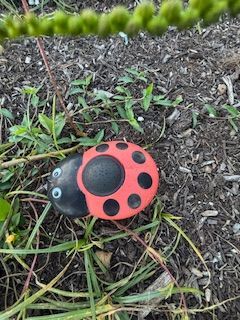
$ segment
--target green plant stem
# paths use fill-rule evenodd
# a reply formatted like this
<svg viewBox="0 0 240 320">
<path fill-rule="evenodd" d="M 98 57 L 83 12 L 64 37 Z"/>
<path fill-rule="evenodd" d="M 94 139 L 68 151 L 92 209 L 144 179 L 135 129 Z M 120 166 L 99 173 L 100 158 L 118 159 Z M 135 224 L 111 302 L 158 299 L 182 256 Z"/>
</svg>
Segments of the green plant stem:
<svg viewBox="0 0 240 320">
<path fill-rule="evenodd" d="M 0 170 L 3 169 L 5 169 L 14 166 L 24 163 L 28 163 L 30 162 L 42 160 L 48 158 L 52 158 L 57 157 L 63 154 L 68 154 L 77 151 L 77 150 L 80 146 L 80 144 L 76 145 L 76 146 L 62 150 L 50 152 L 48 153 L 30 156 L 26 156 L 25 158 L 21 158 L 8 161 L 0 163 Z"/>
</svg>

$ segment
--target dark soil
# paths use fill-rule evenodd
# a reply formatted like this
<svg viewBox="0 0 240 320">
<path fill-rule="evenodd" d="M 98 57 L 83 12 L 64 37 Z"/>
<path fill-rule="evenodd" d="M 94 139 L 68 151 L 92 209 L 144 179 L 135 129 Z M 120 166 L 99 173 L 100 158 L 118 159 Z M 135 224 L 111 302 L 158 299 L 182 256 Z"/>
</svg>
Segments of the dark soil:
<svg viewBox="0 0 240 320">
<path fill-rule="evenodd" d="M 108 127 L 106 134 L 107 139 L 119 139 L 124 138 L 140 145 L 153 144 L 149 151 L 153 156 L 161 170 L 161 179 L 159 194 L 165 211 L 182 217 L 181 226 L 201 251 L 211 272 L 211 281 L 207 290 L 203 289 L 207 280 L 204 268 L 187 243 L 181 240 L 176 252 L 170 260 L 168 265 L 181 284 L 199 288 L 211 294 L 209 305 L 216 304 L 227 299 L 240 295 L 240 253 L 239 249 L 240 231 L 236 231 L 240 216 L 240 203 L 239 180 L 228 182 L 224 176 L 240 175 L 240 134 L 233 131 L 222 105 L 229 103 L 227 90 L 220 91 L 220 85 L 224 84 L 223 77 L 229 76 L 233 84 L 234 104 L 240 103 L 239 67 L 240 63 L 240 21 L 228 19 L 221 23 L 203 30 L 201 34 L 194 30 L 179 33 L 172 29 L 162 38 L 154 38 L 142 33 L 125 45 L 121 37 L 115 37 L 104 40 L 93 37 L 81 39 L 45 39 L 45 48 L 48 54 L 48 59 L 64 94 L 67 90 L 70 81 L 86 76 L 90 73 L 94 74 L 94 88 L 110 90 L 128 66 L 141 70 L 147 70 L 149 78 L 154 82 L 156 92 L 163 93 L 173 99 L 182 94 L 184 103 L 178 108 L 179 114 L 177 121 L 168 123 L 163 137 L 157 142 L 164 120 L 172 114 L 173 109 L 150 108 L 148 114 L 141 114 L 144 118 L 142 125 L 146 134 L 138 133 L 123 125 L 117 138 Z M 43 85 L 42 92 L 46 92 L 45 96 L 53 92 L 34 40 L 26 39 L 5 44 L 4 54 L 0 58 L 0 98 L 5 97 L 5 105 L 21 118 L 26 109 L 19 91 L 24 85 L 35 86 Z M 130 273 L 135 262 L 143 252 L 143 248 L 133 240 L 123 239 L 107 245 L 105 249 L 113 253 L 110 272 L 111 279 L 119 280 Z M 71 230 L 75 231 L 79 238 L 82 234 L 81 228 L 64 217 L 59 224 L 59 214 L 51 212 L 43 226 L 47 234 L 55 234 L 56 238 L 70 240 L 73 236 Z M 38 276 L 45 284 L 60 272 L 66 263 L 66 254 L 55 254 L 48 257 L 41 255 L 37 262 Z M 60 287 L 66 290 L 86 290 L 86 283 L 81 270 L 83 259 L 80 253 Z M 240 319 L 240 300 L 235 300 L 217 309 L 214 314 L 197 315 L 192 319 Z M 162 226 L 154 244 L 155 248 L 162 248 L 171 242 L 172 232 L 166 226 Z M 105 221 L 98 221 L 95 227 L 95 233 L 104 235 L 117 233 L 117 229 L 112 223 Z M 150 222 L 152 207 L 126 223 L 132 228 Z M 204 108 L 205 104 L 215 105 L 220 117 L 215 119 L 209 117 Z M 92 1 L 92 6 L 104 11 L 111 7 L 107 1 Z M 201 301 L 189 298 L 188 307 L 196 308 L 201 306 Z M 192 111 L 199 113 L 197 126 L 192 128 Z M 154 280 L 150 279 L 143 285 L 136 287 L 134 292 L 141 292 Z M 41 240 L 41 246 L 47 246 L 49 242 L 44 231 Z M 159 319 L 159 313 L 153 311 L 146 319 Z M 206 217 L 206 210 L 214 210 L 216 215 Z M 9 304 L 14 301 L 14 296 L 9 295 Z M 10 272 L 17 273 L 22 270 L 12 270 L 9 264 Z M 26 63 L 26 56 L 31 58 L 30 63 Z M 98 128 L 89 129 L 90 134 Z M 135 4 L 125 1 L 130 7 Z M 21 290 L 21 280 L 19 280 L 19 290 Z M 196 276 L 196 268 L 199 272 Z"/>
</svg>

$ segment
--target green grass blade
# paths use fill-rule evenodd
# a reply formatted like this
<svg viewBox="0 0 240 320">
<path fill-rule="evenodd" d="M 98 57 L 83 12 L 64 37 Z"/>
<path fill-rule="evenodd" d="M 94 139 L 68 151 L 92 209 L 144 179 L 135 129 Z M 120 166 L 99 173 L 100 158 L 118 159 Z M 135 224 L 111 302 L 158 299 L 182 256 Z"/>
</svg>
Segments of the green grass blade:
<svg viewBox="0 0 240 320">
<path fill-rule="evenodd" d="M 91 308 L 87 308 L 89 309 L 84 309 L 73 311 L 44 316 L 29 317 L 25 319 L 28 320 L 53 320 L 51 319 L 58 320 L 79 320 L 94 319 L 93 314 Z M 96 307 L 96 316 L 99 316 L 99 320 L 101 315 L 109 312 L 113 312 L 117 310 L 117 308 L 108 304 L 106 305 Z"/>
<path fill-rule="evenodd" d="M 84 254 L 84 260 L 86 273 L 87 279 L 88 290 L 90 295 L 90 299 L 91 313 L 92 320 L 96 320 L 96 311 L 94 298 L 93 293 L 92 276 L 93 276 L 92 271 L 89 266 L 90 262 L 89 259 L 89 255 L 87 251 L 85 251 Z"/>
<path fill-rule="evenodd" d="M 167 287 L 162 289 L 150 292 L 147 292 L 139 294 L 131 295 L 123 297 L 114 297 L 113 301 L 122 304 L 133 304 L 143 302 L 148 302 L 153 299 L 157 298 L 161 298 L 164 299 L 169 297 L 169 288 Z M 182 293 L 190 293 L 196 295 L 200 295 L 204 294 L 199 290 L 194 288 L 185 287 L 181 287 L 183 288 L 171 288 L 171 295 Z"/>
<path fill-rule="evenodd" d="M 150 263 L 145 266 L 142 267 L 138 270 L 132 273 L 128 276 L 124 278 L 119 281 L 113 283 L 106 287 L 105 291 L 110 291 L 114 290 L 118 288 L 124 288 L 126 284 L 127 286 L 129 282 L 134 276 L 134 278 L 137 277 L 148 270 L 149 272 L 153 270 L 156 266 L 156 262 L 155 261 L 151 261 Z"/>
<path fill-rule="evenodd" d="M 129 280 L 126 284 L 127 285 L 122 286 L 120 289 L 115 292 L 115 296 L 122 296 L 127 290 L 131 288 L 138 283 L 146 280 L 150 277 L 154 275 L 158 268 L 157 269 L 155 265 L 152 265 L 144 271 L 141 268 L 138 273 L 135 274 L 133 279 Z"/>
<path fill-rule="evenodd" d="M 5 254 L 25 255 L 33 254 L 50 253 L 62 252 L 67 251 L 73 249 L 80 251 L 88 250 L 89 248 L 93 246 L 93 244 L 85 245 L 85 241 L 84 240 L 81 240 L 77 241 L 71 241 L 48 248 L 38 249 L 19 249 L 15 248 L 11 249 L 0 249 L 0 253 Z"/>
<path fill-rule="evenodd" d="M 29 249 L 33 241 L 33 240 L 35 237 L 43 221 L 51 208 L 51 204 L 49 203 L 48 203 L 42 213 L 33 229 L 31 234 L 28 239 L 27 243 L 25 247 L 25 249 Z"/>
<path fill-rule="evenodd" d="M 181 234 L 181 235 L 188 243 L 199 258 L 201 262 L 202 262 L 206 269 L 208 273 L 209 277 L 208 284 L 205 286 L 207 287 L 210 281 L 211 275 L 206 263 L 202 255 L 199 250 L 192 241 L 186 234 L 172 219 L 168 214 L 162 214 L 163 219 L 165 219 L 168 223 L 170 225 Z"/>
</svg>

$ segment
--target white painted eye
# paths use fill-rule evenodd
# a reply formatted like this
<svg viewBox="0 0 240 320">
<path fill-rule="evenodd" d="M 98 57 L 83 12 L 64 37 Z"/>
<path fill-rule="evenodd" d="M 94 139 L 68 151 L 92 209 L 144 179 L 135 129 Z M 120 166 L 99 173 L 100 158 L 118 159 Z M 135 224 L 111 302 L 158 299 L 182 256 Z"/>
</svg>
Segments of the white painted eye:
<svg viewBox="0 0 240 320">
<path fill-rule="evenodd" d="M 60 168 L 56 168 L 52 173 L 52 176 L 55 178 L 59 177 L 61 175 L 62 171 Z"/>
<path fill-rule="evenodd" d="M 59 199 L 62 195 L 62 191 L 59 187 L 55 187 L 52 191 L 52 197 L 55 199 Z"/>
</svg>

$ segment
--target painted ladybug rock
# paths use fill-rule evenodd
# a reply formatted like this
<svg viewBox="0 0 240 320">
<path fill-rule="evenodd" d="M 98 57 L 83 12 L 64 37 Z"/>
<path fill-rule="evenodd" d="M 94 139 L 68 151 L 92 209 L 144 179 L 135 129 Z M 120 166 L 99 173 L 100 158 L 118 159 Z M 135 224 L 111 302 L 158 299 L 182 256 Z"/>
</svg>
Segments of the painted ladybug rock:
<svg viewBox="0 0 240 320">
<path fill-rule="evenodd" d="M 48 196 L 54 207 L 58 211 L 67 216 L 76 217 L 83 217 L 89 214 L 103 219 L 114 220 L 118 220 L 128 218 L 138 213 L 147 207 L 157 192 L 159 181 L 159 176 L 157 167 L 153 159 L 145 150 L 138 146 L 128 142 L 113 141 L 104 143 L 90 149 L 82 155 L 78 154 L 69 157 L 58 163 L 57 167 L 53 170 L 48 180 Z"/>
</svg>

